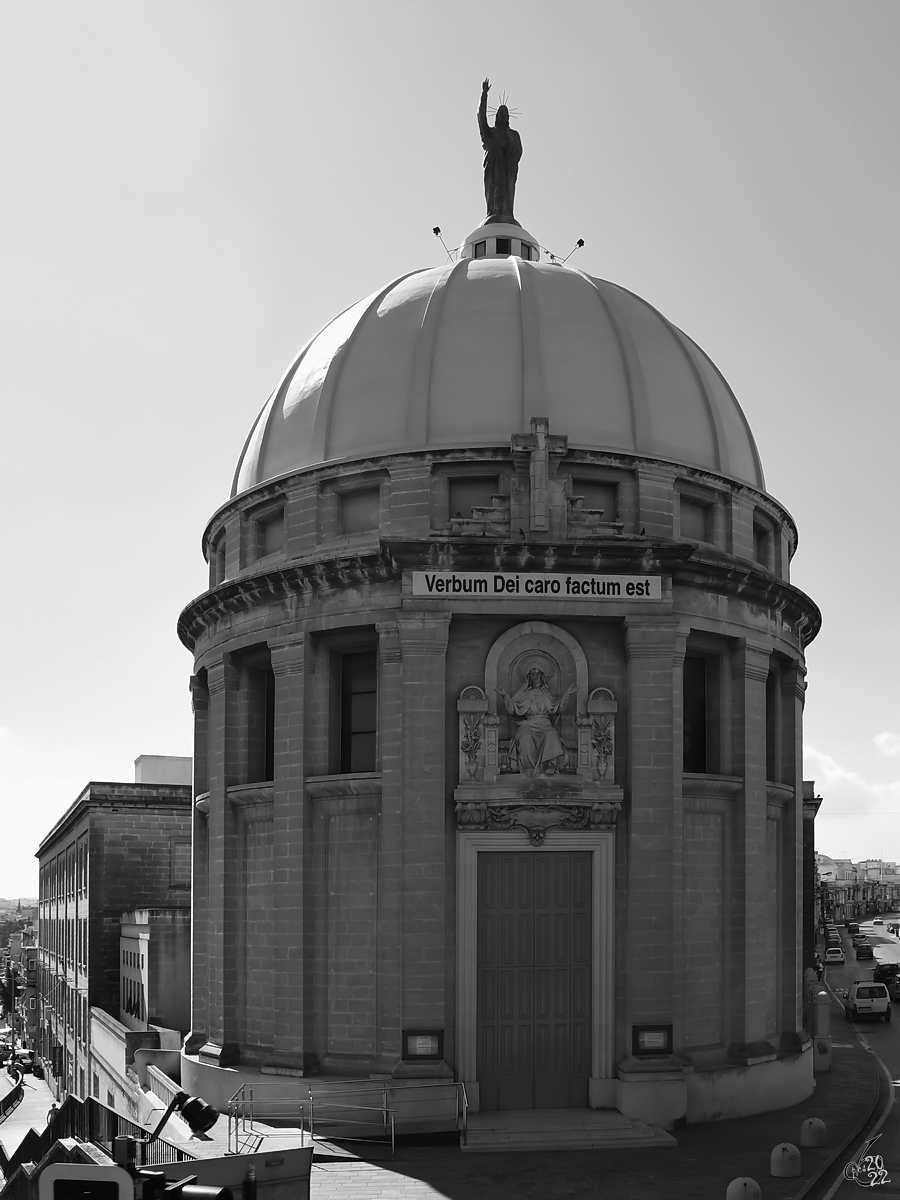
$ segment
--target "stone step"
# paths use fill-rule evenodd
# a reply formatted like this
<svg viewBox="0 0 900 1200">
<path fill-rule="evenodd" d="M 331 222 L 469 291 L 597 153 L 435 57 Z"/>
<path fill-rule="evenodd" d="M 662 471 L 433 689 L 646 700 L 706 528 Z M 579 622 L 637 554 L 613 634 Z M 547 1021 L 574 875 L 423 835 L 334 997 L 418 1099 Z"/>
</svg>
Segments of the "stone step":
<svg viewBox="0 0 900 1200">
<path fill-rule="evenodd" d="M 677 1141 L 660 1127 L 629 1119 L 612 1110 L 569 1110 L 536 1110 L 474 1114 L 470 1116 L 465 1140 L 461 1144 L 462 1150 L 484 1152 L 589 1149 L 675 1146 Z"/>
</svg>

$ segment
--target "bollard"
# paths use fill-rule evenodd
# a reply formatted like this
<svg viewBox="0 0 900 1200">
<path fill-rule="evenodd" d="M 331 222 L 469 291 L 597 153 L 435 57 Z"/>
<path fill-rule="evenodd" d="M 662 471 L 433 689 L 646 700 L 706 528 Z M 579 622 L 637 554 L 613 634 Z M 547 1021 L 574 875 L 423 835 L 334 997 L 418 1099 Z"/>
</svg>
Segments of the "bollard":
<svg viewBox="0 0 900 1200">
<path fill-rule="evenodd" d="M 772 1150 L 770 1158 L 770 1175 L 774 1177 L 795 1177 L 801 1175 L 801 1156 L 797 1147 L 789 1143 L 781 1143 Z"/>
<path fill-rule="evenodd" d="M 802 1123 L 800 1137 L 800 1147 L 823 1147 L 827 1145 L 827 1132 L 825 1124 L 820 1118 L 809 1118 Z"/>
<path fill-rule="evenodd" d="M 761 1200 L 761 1189 L 759 1184 L 750 1177 L 737 1177 L 727 1186 L 725 1200 Z"/>
</svg>

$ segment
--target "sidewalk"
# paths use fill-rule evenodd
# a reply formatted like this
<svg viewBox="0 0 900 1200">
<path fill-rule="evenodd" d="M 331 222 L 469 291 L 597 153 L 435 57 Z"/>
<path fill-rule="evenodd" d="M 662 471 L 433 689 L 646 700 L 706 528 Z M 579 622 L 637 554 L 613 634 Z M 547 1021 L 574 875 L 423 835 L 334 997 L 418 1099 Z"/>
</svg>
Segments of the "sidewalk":
<svg viewBox="0 0 900 1200">
<path fill-rule="evenodd" d="M 452 1200 L 588 1200 L 644 1200 L 657 1194 L 671 1200 L 724 1200 L 727 1184 L 736 1177 L 750 1176 L 760 1185 L 764 1200 L 789 1200 L 809 1194 L 807 1185 L 833 1157 L 838 1167 L 850 1159 L 854 1143 L 845 1148 L 844 1143 L 855 1136 L 878 1096 L 879 1078 L 875 1062 L 855 1039 L 836 1004 L 833 1009 L 833 1070 L 817 1077 L 817 1088 L 807 1101 L 788 1109 L 746 1118 L 689 1127 L 676 1133 L 678 1146 L 634 1153 L 622 1150 L 480 1154 L 464 1154 L 455 1146 L 399 1146 L 393 1161 L 377 1150 L 370 1158 L 340 1159 L 318 1151 L 314 1157 L 310 1200 L 435 1200 L 442 1197 Z M 783 1140 L 799 1145 L 801 1123 L 808 1117 L 821 1117 L 828 1130 L 828 1145 L 821 1149 L 802 1148 L 802 1177 L 780 1180 L 769 1175 L 769 1153 Z"/>
<path fill-rule="evenodd" d="M 32 1127 L 39 1133 L 44 1130 L 48 1111 L 55 1098 L 46 1083 L 30 1074 L 24 1074 L 23 1079 L 23 1100 L 4 1120 L 0 1121 L 0 1139 L 7 1154 L 11 1154 L 18 1146 Z M 0 1074 L 0 1095 L 4 1095 L 11 1089 L 12 1081 L 6 1071 L 2 1070 Z"/>
</svg>

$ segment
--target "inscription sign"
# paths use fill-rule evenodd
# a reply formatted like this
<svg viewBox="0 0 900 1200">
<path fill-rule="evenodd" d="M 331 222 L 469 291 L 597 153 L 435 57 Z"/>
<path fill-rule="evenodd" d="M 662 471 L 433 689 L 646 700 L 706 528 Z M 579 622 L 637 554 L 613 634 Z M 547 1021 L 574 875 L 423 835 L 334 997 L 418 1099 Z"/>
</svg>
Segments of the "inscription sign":
<svg viewBox="0 0 900 1200">
<path fill-rule="evenodd" d="M 658 602 L 661 598 L 661 576 L 608 575 L 589 573 L 513 572 L 419 571 L 413 571 L 413 596 L 453 597 L 531 601 L 536 597 L 576 601 L 646 600 Z"/>
</svg>

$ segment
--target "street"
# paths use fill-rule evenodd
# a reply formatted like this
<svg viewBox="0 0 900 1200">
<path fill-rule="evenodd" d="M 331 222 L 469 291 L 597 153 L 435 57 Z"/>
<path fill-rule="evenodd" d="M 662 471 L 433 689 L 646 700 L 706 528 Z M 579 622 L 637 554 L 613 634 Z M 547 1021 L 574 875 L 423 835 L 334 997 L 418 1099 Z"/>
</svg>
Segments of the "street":
<svg viewBox="0 0 900 1200">
<path fill-rule="evenodd" d="M 897 920 L 897 914 L 882 914 L 886 926 L 877 926 L 868 921 L 860 921 L 860 932 L 867 934 L 874 948 L 875 962 L 865 959 L 857 962 L 850 937 L 842 925 L 841 930 L 846 963 L 827 966 L 824 982 L 840 1001 L 853 981 L 871 979 L 876 962 L 900 962 L 900 940 L 886 932 L 887 922 Z M 832 1042 L 838 1044 L 849 1039 L 855 1031 L 881 1060 L 890 1075 L 896 1101 L 896 1090 L 900 1085 L 900 1001 L 892 1001 L 893 1020 L 887 1023 L 879 1019 L 862 1019 L 851 1023 L 832 1012 Z M 900 1195 L 900 1106 L 894 1102 L 884 1122 L 876 1131 L 880 1136 L 870 1149 L 868 1154 L 882 1156 L 889 1180 L 877 1185 L 879 1195 Z M 860 1182 L 844 1178 L 826 1193 L 828 1200 L 846 1200 L 859 1195 Z M 847 1163 L 857 1157 L 871 1134 L 860 1139 L 848 1150 Z"/>
</svg>

